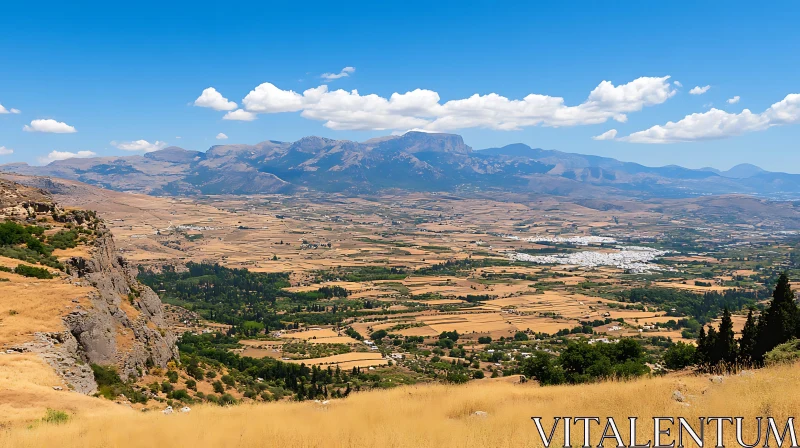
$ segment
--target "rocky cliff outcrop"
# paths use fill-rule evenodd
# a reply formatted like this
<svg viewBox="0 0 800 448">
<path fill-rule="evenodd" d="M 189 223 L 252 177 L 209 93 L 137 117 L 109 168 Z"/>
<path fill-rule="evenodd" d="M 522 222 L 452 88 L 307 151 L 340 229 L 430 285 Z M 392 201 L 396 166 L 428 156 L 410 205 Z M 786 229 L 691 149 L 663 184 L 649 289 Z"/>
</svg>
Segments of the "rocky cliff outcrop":
<svg viewBox="0 0 800 448">
<path fill-rule="evenodd" d="M 96 295 L 91 298 L 92 308 L 73 312 L 66 316 L 64 320 L 72 336 L 77 340 L 84 358 L 91 363 L 117 365 L 120 376 L 124 379 L 140 376 L 150 366 L 165 367 L 168 361 L 178 357 L 176 338 L 166 327 L 160 300 L 150 288 L 139 283 L 135 277 L 135 271 L 117 254 L 115 244 L 110 232 L 106 232 L 95 240 L 95 248 L 90 259 L 75 257 L 69 260 L 70 272 L 77 281 L 89 281 L 96 289 Z"/>
<path fill-rule="evenodd" d="M 64 380 L 74 390 L 88 394 L 98 391 L 90 364 L 114 366 L 123 380 L 139 378 L 151 367 L 166 367 L 169 360 L 178 359 L 177 337 L 169 331 L 159 297 L 148 287 L 139 283 L 136 278 L 136 271 L 119 255 L 112 235 L 92 211 L 63 210 L 43 191 L 4 181 L 0 186 L 0 221 L 8 219 L 25 223 L 49 222 L 56 227 L 85 229 L 92 237 L 80 252 L 87 255 L 61 259 L 67 275 L 50 281 L 70 283 L 88 290 L 88 295 L 74 299 L 64 297 L 64 303 L 50 309 L 66 309 L 62 315 L 63 327 L 46 332 L 38 331 L 32 333 L 33 339 L 9 348 L 13 351 L 37 352 Z M 47 288 L 46 283 L 41 283 L 36 287 Z"/>
<path fill-rule="evenodd" d="M 73 257 L 66 262 L 73 283 L 94 286 L 89 296 L 91 307 L 77 307 L 63 318 L 66 330 L 61 332 L 35 333 L 35 340 L 20 346 L 19 350 L 39 353 L 74 390 L 88 394 L 96 392 L 97 388 L 90 364 L 114 365 L 123 380 L 136 379 L 152 367 L 166 367 L 169 360 L 178 359 L 177 338 L 167 328 L 160 299 L 150 288 L 139 283 L 135 277 L 135 272 L 122 257 L 118 256 L 113 238 L 106 229 L 95 241 L 90 257 Z"/>
</svg>

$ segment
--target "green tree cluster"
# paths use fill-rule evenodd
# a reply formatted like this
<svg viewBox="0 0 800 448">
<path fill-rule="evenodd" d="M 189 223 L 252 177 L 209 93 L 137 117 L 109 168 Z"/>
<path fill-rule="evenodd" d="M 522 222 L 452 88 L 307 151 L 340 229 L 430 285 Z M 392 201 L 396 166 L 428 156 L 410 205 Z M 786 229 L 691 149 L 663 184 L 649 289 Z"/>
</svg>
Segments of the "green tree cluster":
<svg viewBox="0 0 800 448">
<path fill-rule="evenodd" d="M 615 343 L 605 344 L 590 344 L 585 341 L 571 342 L 558 357 L 543 351 L 536 352 L 522 362 L 521 369 L 526 376 L 536 379 L 542 385 L 552 385 L 566 383 L 574 384 L 590 382 L 608 378 L 627 378 L 639 376 L 649 373 L 650 369 L 646 364 L 646 354 L 640 343 L 634 339 L 624 338 Z"/>
<path fill-rule="evenodd" d="M 787 274 L 783 273 L 779 277 L 768 306 L 756 320 L 751 309 L 739 340 L 735 339 L 730 311 L 725 307 L 718 329 L 709 326 L 708 330 L 701 328 L 697 341 L 697 351 L 696 362 L 704 369 L 721 368 L 732 368 L 736 365 L 753 366 L 763 366 L 765 355 L 779 345 L 800 336 L 800 309 L 797 304 Z"/>
</svg>

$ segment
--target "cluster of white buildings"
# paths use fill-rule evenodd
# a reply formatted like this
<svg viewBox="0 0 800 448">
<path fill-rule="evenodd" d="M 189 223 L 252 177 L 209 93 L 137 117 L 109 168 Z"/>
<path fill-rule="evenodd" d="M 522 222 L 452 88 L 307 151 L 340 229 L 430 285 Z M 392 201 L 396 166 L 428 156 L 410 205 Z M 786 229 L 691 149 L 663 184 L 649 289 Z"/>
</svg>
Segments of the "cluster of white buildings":
<svg viewBox="0 0 800 448">
<path fill-rule="evenodd" d="M 531 262 L 539 264 L 552 264 L 588 267 L 611 266 L 629 271 L 633 273 L 643 273 L 663 270 L 663 268 L 650 262 L 661 256 L 665 255 L 668 251 L 636 246 L 618 246 L 616 251 L 611 252 L 605 251 L 582 251 L 565 254 L 533 255 L 522 253 L 513 253 L 509 255 L 510 260 Z"/>
<path fill-rule="evenodd" d="M 536 236 L 524 238 L 512 235 L 503 235 L 503 238 L 512 240 L 516 240 L 534 243 L 542 242 L 553 243 L 570 244 L 584 246 L 591 244 L 600 244 L 604 243 L 613 244 L 618 242 L 614 238 L 597 236 L 574 236 L 570 237 L 552 236 Z"/>
</svg>

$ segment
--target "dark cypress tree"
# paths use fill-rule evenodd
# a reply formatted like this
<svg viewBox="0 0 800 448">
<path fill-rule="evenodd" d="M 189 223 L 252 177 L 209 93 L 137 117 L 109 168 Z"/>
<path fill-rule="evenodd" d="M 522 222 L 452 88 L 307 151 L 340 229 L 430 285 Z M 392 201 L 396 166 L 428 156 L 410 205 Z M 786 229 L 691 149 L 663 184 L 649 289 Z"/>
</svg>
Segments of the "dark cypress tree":
<svg viewBox="0 0 800 448">
<path fill-rule="evenodd" d="M 739 340 L 739 362 L 744 365 L 752 365 L 754 357 L 757 338 L 757 330 L 756 322 L 751 308 L 748 314 L 746 323 L 743 328 L 741 336 Z"/>
<path fill-rule="evenodd" d="M 768 307 L 759 318 L 758 336 L 756 344 L 756 362 L 761 363 L 765 354 L 780 344 L 785 342 L 797 335 L 800 324 L 800 310 L 794 300 L 794 295 L 789 284 L 788 276 L 784 272 L 779 278 L 773 294 L 773 299 Z"/>
<path fill-rule="evenodd" d="M 717 349 L 717 331 L 713 326 L 709 326 L 706 337 L 705 348 L 706 355 L 707 365 L 711 366 L 715 366 L 721 362 L 721 358 L 720 353 Z"/>
<path fill-rule="evenodd" d="M 730 312 L 726 306 L 723 310 L 723 314 L 715 342 L 715 359 L 718 359 L 718 362 L 727 364 L 729 367 L 736 363 L 737 359 L 737 345 L 734 334 L 733 328 L 733 324 Z"/>
<path fill-rule="evenodd" d="M 696 363 L 701 366 L 706 365 L 709 361 L 709 354 L 708 349 L 707 338 L 704 324 L 700 329 L 697 341 L 696 359 Z"/>
</svg>

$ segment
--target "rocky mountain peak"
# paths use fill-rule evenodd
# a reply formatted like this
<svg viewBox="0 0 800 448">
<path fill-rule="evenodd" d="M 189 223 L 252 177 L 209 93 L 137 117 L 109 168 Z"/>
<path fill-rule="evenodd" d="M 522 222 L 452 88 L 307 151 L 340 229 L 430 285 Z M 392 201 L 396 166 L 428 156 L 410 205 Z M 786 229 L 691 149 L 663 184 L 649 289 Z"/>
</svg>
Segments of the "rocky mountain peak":
<svg viewBox="0 0 800 448">
<path fill-rule="evenodd" d="M 336 145 L 339 141 L 322 137 L 312 136 L 302 138 L 291 145 L 289 149 L 307 153 L 316 153 L 326 148 Z"/>
<path fill-rule="evenodd" d="M 465 144 L 461 135 L 441 133 L 432 133 L 411 131 L 392 139 L 389 139 L 379 142 L 377 146 L 379 149 L 401 151 L 409 153 L 428 152 L 441 152 L 468 155 L 472 152 L 472 148 Z"/>
</svg>

